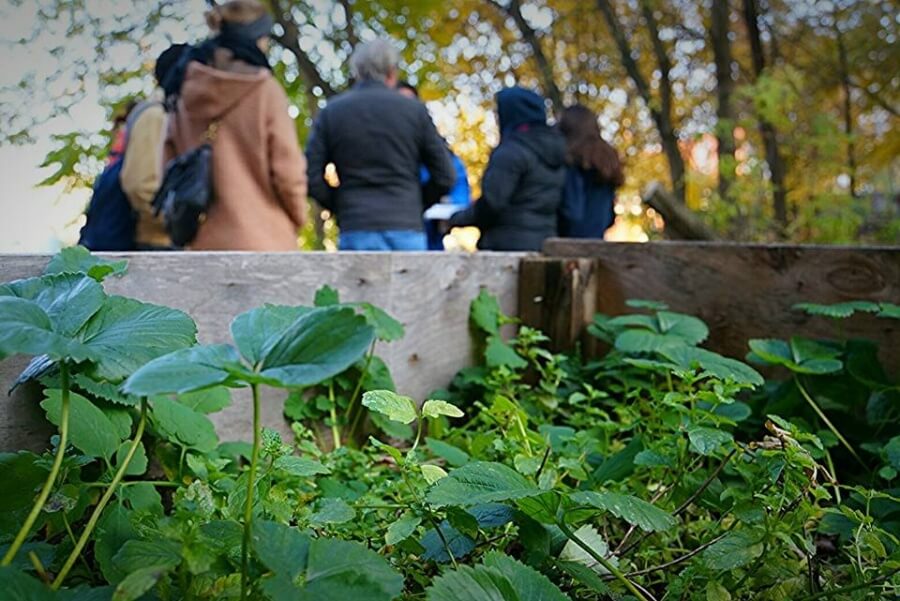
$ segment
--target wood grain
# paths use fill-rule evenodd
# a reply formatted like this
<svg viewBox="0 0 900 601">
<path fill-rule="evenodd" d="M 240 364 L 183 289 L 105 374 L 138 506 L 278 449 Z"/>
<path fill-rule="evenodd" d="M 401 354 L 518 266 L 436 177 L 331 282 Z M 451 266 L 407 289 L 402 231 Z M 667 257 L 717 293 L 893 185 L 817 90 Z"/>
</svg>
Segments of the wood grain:
<svg viewBox="0 0 900 601">
<path fill-rule="evenodd" d="M 516 313 L 519 253 L 452 254 L 448 253 L 140 253 L 123 256 L 129 259 L 129 273 L 121 279 L 109 279 L 108 291 L 188 311 L 198 324 L 200 342 L 209 343 L 230 341 L 229 325 L 235 315 L 264 303 L 311 304 L 316 290 L 326 284 L 338 289 L 344 301 L 368 301 L 379 305 L 405 324 L 405 339 L 388 345 L 379 344 L 378 353 L 390 365 L 399 391 L 421 401 L 433 390 L 447 385 L 452 376 L 468 363 L 471 347 L 468 329 L 468 306 L 482 286 L 498 296 L 505 312 Z M 36 389 L 18 391 L 0 405 L 0 450 L 45 447 L 51 432 L 36 401 Z M 236 392 L 231 406 L 213 417 L 222 440 L 249 439 L 250 422 L 248 395 Z M 40 274 L 49 257 L 43 256 L 6 256 L 0 257 L 0 282 Z M 268 426 L 286 430 L 282 414 L 283 392 L 268 389 L 263 396 L 263 420 Z M 0 386 L 5 390 L 26 363 L 22 358 L 13 358 L 0 363 Z"/>
<path fill-rule="evenodd" d="M 900 304 L 900 246 L 868 247 L 753 245 L 712 242 L 657 242 L 646 244 L 609 243 L 601 241 L 551 239 L 545 243 L 544 254 L 558 259 L 589 258 L 595 260 L 594 283 L 597 310 L 607 314 L 619 314 L 633 311 L 624 305 L 627 299 L 663 300 L 672 310 L 697 315 L 710 326 L 709 348 L 734 357 L 745 357 L 748 339 L 766 337 L 785 338 L 795 335 L 823 338 L 842 336 L 872 339 L 880 344 L 882 360 L 896 372 L 900 370 L 900 322 L 862 313 L 840 322 L 813 316 L 791 309 L 796 303 L 809 302 L 828 304 L 852 300 L 868 300 Z"/>
</svg>

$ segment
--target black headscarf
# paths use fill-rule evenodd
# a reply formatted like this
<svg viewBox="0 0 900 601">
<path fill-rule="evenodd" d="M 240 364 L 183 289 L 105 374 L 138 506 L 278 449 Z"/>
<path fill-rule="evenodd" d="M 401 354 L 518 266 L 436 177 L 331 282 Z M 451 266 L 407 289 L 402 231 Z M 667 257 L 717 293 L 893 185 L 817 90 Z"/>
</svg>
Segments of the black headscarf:
<svg viewBox="0 0 900 601">
<path fill-rule="evenodd" d="M 251 65 L 272 70 L 267 58 L 256 42 L 269 34 L 274 23 L 271 15 L 265 14 L 251 23 L 236 23 L 224 22 L 220 33 L 196 46 L 185 46 L 175 66 L 171 68 L 160 84 L 165 92 L 167 107 L 173 107 L 181 90 L 188 64 L 193 60 L 209 66 L 212 62 L 216 48 L 225 48 L 233 54 L 234 58 Z"/>
</svg>

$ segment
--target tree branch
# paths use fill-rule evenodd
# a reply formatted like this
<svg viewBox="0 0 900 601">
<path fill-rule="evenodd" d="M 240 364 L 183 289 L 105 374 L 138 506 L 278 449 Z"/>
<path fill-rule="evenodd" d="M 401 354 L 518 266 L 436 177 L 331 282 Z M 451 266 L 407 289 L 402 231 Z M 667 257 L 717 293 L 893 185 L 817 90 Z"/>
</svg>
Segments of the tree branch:
<svg viewBox="0 0 900 601">
<path fill-rule="evenodd" d="M 269 0 L 274 19 L 280 25 L 284 32 L 282 35 L 273 36 L 273 39 L 295 56 L 301 74 L 304 78 L 310 91 L 315 87 L 319 87 L 327 98 L 334 95 L 338 92 L 324 78 L 318 70 L 315 64 L 301 48 L 299 42 L 299 30 L 290 13 L 289 8 L 285 7 L 281 0 Z"/>
<path fill-rule="evenodd" d="M 561 114 L 564 107 L 562 93 L 557 84 L 551 63 L 544 52 L 536 32 L 524 17 L 522 13 L 520 0 L 510 0 L 508 6 L 504 6 L 497 0 L 488 0 L 489 4 L 505 15 L 513 19 L 522 38 L 529 46 L 537 66 L 544 91 L 550 100 L 556 114 Z"/>
<path fill-rule="evenodd" d="M 609 0 L 598 0 L 597 5 L 607 24 L 618 49 L 624 67 L 650 112 L 659 133 L 661 144 L 668 161 L 670 176 L 676 197 L 681 203 L 685 203 L 685 164 L 678 145 L 678 137 L 672 122 L 671 109 L 671 85 L 670 80 L 671 62 L 659 36 L 658 24 L 651 8 L 642 0 L 641 5 L 643 14 L 649 28 L 659 69 L 661 73 L 661 102 L 659 106 L 654 101 L 648 81 L 642 74 L 632 53 L 632 49 L 625 32 Z"/>
</svg>

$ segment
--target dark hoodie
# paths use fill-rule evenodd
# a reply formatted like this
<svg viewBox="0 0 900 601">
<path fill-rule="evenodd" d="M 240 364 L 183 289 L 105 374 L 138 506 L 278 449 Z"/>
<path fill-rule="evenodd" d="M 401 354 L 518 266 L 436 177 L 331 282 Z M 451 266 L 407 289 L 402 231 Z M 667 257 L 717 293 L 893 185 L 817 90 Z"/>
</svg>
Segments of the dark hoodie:
<svg viewBox="0 0 900 601">
<path fill-rule="evenodd" d="M 482 231 L 478 247 L 485 250 L 524 251 L 541 249 L 544 240 L 556 234 L 558 208 L 561 202 L 565 178 L 565 143 L 561 134 L 547 125 L 544 101 L 538 94 L 519 86 L 502 90 L 497 96 L 499 126 L 501 131 L 500 144 L 492 153 L 482 181 L 482 195 L 480 200 L 466 210 L 456 214 L 450 221 L 453 226 L 475 225 Z"/>
</svg>

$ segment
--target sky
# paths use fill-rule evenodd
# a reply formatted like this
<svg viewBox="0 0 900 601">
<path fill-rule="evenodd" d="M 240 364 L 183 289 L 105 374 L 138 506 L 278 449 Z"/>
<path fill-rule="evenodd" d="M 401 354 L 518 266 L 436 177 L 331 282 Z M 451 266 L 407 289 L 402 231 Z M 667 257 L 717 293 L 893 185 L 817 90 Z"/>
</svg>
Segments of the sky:
<svg viewBox="0 0 900 601">
<path fill-rule="evenodd" d="M 89 70 L 83 77 L 71 64 L 76 58 L 94 55 L 91 36 L 87 35 L 68 40 L 65 33 L 72 22 L 63 14 L 40 27 L 36 11 L 55 5 L 53 0 L 0 0 L 0 51 L 3 57 L 0 72 L 0 102 L 12 107 L 19 113 L 43 120 L 51 109 L 53 96 L 79 96 L 78 102 L 66 114 L 29 128 L 33 141 L 22 145 L 0 144 L 0 252 L 56 252 L 61 246 L 77 242 L 79 219 L 90 196 L 90 190 L 81 189 L 70 191 L 63 186 L 39 187 L 35 186 L 52 173 L 52 168 L 39 168 L 41 161 L 54 146 L 51 134 L 79 130 L 95 133 L 104 127 L 106 116 L 101 103 L 101 85 Z M 185 17 L 166 19 L 154 33 L 142 40 L 144 56 L 132 45 L 114 48 L 109 61 L 124 68 L 138 68 L 143 60 L 157 55 L 171 40 L 182 41 L 201 31 L 206 3 L 202 0 L 178 0 L 176 10 Z M 84 11 L 98 18 L 100 27 L 113 28 L 143 2 L 117 0 L 84 0 Z M 23 78 L 30 78 L 37 83 L 34 94 L 25 97 L 16 87 Z M 60 64 L 68 66 L 64 77 L 53 78 Z M 25 112 L 21 110 L 21 102 L 33 102 Z M 54 48 L 62 48 L 62 59 L 54 55 Z"/>
</svg>

